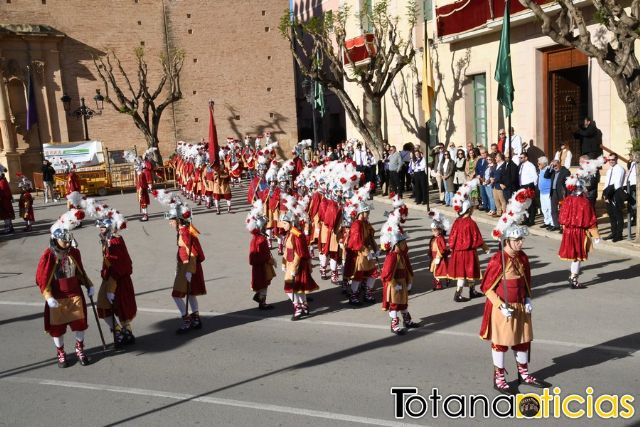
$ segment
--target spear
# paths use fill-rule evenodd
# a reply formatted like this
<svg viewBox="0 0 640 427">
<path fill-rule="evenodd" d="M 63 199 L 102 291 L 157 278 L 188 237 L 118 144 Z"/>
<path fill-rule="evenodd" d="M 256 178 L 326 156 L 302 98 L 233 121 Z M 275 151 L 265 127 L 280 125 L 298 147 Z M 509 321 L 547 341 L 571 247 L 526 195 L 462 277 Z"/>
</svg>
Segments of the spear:
<svg viewBox="0 0 640 427">
<path fill-rule="evenodd" d="M 99 320 L 96 308 L 95 307 L 94 301 L 92 296 L 89 296 L 89 297 L 94 315 L 98 328 L 103 348 L 103 352 L 106 352 L 106 344 L 102 330 Z"/>
</svg>

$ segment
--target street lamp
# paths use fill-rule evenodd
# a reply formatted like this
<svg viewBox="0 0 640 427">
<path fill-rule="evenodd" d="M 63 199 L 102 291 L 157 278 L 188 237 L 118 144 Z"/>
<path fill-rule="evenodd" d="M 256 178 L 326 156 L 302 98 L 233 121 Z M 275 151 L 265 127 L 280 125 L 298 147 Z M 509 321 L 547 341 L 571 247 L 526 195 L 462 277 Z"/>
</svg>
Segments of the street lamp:
<svg viewBox="0 0 640 427">
<path fill-rule="evenodd" d="M 96 111 L 90 108 L 85 105 L 85 98 L 81 97 L 79 107 L 73 111 L 70 111 L 72 98 L 68 94 L 64 94 L 60 99 L 67 114 L 75 116 L 78 119 L 82 119 L 84 134 L 84 139 L 88 141 L 89 137 L 87 120 L 90 119 L 96 115 L 100 115 L 104 107 L 104 96 L 101 96 L 100 89 L 96 89 L 96 94 L 93 98 L 96 103 Z"/>
<path fill-rule="evenodd" d="M 316 126 L 315 103 L 315 85 L 313 81 L 309 76 L 302 81 L 302 87 L 305 94 L 305 99 L 310 105 L 312 109 L 313 138 L 313 150 L 316 151 L 317 149 L 317 133 Z"/>
</svg>

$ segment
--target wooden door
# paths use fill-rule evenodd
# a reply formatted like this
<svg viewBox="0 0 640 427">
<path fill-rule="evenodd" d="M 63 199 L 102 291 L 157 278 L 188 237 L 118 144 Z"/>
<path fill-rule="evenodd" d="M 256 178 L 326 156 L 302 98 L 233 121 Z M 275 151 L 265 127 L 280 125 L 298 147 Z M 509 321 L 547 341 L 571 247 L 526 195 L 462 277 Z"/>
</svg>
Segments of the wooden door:
<svg viewBox="0 0 640 427">
<path fill-rule="evenodd" d="M 587 87 L 586 70 L 578 67 L 550 73 L 550 110 L 550 150 L 548 154 L 551 158 L 559 148 L 562 142 L 568 143 L 570 149 L 573 154 L 573 163 L 577 164 L 578 158 L 581 154 L 579 141 L 574 139 L 573 135 L 579 124 L 584 118 L 587 113 Z"/>
</svg>

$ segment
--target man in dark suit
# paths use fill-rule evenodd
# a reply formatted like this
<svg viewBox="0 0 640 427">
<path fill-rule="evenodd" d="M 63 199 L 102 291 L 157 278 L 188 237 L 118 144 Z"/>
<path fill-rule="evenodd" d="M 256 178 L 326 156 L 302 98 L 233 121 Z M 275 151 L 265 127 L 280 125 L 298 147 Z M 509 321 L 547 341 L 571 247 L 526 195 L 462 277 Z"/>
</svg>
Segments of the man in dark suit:
<svg viewBox="0 0 640 427">
<path fill-rule="evenodd" d="M 513 194 L 517 190 L 519 186 L 518 165 L 505 156 L 505 167 L 499 182 L 503 185 L 503 189 L 504 197 L 507 203 Z"/>
<path fill-rule="evenodd" d="M 565 198 L 567 190 L 565 181 L 570 174 L 569 170 L 560 164 L 559 160 L 554 160 L 551 162 L 551 166 L 545 173 L 545 178 L 552 178 L 551 191 L 551 214 L 553 223 L 553 227 L 547 228 L 552 231 L 561 231 L 559 223 L 559 202 Z"/>
<path fill-rule="evenodd" d="M 481 198 L 481 206 L 477 209 L 483 211 L 481 210 L 489 211 L 489 200 L 484 186 L 484 182 L 485 172 L 488 166 L 487 155 L 486 148 L 482 147 L 480 150 L 480 158 L 476 160 L 475 171 L 475 177 L 479 179 L 480 183 L 479 187 Z"/>
</svg>

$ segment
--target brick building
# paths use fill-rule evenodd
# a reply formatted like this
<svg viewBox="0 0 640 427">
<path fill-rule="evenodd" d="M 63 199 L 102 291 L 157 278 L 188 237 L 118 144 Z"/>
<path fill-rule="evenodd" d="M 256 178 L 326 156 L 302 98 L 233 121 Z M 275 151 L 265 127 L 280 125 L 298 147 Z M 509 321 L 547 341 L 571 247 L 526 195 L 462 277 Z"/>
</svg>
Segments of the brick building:
<svg viewBox="0 0 640 427">
<path fill-rule="evenodd" d="M 113 48 L 128 72 L 135 73 L 134 48 L 143 45 L 150 67 L 151 88 L 157 83 L 160 71 L 159 56 L 169 48 L 183 49 L 186 53 L 181 79 L 182 99 L 164 112 L 159 134 L 161 153 L 165 156 L 173 152 L 176 140 L 198 140 L 208 134 L 208 98 L 216 100 L 216 121 L 219 138 L 271 131 L 285 152 L 298 140 L 293 63 L 288 47 L 277 28 L 282 12 L 290 6 L 288 0 L 199 1 L 195 0 L 116 0 L 109 1 L 52 0 L 0 0 L 0 163 L 9 166 L 11 178 L 18 169 L 29 175 L 39 164 L 41 143 L 76 141 L 84 139 L 81 121 L 66 114 L 60 99 L 64 93 L 72 98 L 71 109 L 78 108 L 80 97 L 85 97 L 88 106 L 95 108 L 93 98 L 96 89 L 103 89 L 91 58 Z M 105 103 L 103 112 L 88 122 L 90 139 L 101 140 L 108 149 L 146 148 L 145 140 L 129 116 L 121 114 Z M 39 121 L 30 131 L 26 131 L 27 87 L 27 68 L 30 64 Z"/>
</svg>

